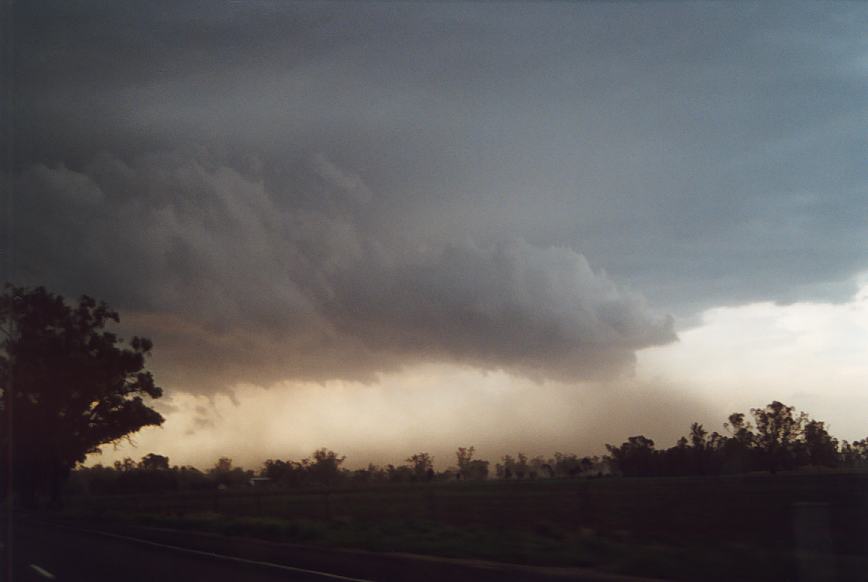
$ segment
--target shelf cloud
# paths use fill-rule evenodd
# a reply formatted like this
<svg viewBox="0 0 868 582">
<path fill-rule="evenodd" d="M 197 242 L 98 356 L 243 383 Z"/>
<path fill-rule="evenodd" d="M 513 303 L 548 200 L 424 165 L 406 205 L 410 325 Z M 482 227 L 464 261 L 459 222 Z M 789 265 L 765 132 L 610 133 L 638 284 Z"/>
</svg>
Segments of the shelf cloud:
<svg viewBox="0 0 868 582">
<path fill-rule="evenodd" d="M 411 238 L 400 244 L 383 241 L 355 215 L 375 195 L 362 179 L 319 154 L 307 165 L 312 191 L 307 204 L 288 204 L 269 190 L 255 169 L 236 169 L 190 153 L 173 152 L 142 156 L 129 163 L 103 153 L 79 171 L 36 164 L 21 174 L 17 188 L 30 193 L 16 213 L 22 263 L 30 266 L 27 278 L 63 289 L 87 289 L 122 309 L 127 328 L 155 336 L 165 374 L 194 390 L 220 389 L 237 380 L 269 382 L 285 379 L 373 378 L 377 373 L 421 362 L 455 362 L 486 369 L 500 369 L 539 379 L 580 380 L 610 378 L 630 371 L 635 350 L 675 340 L 672 318 L 655 314 L 640 295 L 621 287 L 600 270 L 594 270 L 583 255 L 567 247 L 539 247 L 517 238 L 482 247 L 467 239 L 433 246 Z"/>
</svg>

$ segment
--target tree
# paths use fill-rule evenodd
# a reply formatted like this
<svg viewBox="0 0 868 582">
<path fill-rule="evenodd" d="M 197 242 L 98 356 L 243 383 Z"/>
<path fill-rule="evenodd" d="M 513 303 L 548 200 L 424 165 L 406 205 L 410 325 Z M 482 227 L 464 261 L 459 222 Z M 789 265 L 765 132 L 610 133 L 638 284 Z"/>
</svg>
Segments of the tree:
<svg viewBox="0 0 868 582">
<path fill-rule="evenodd" d="M 249 470 L 245 470 L 240 467 L 233 467 L 232 459 L 224 456 L 219 458 L 211 469 L 208 470 L 208 477 L 220 488 L 238 488 L 248 483 L 249 478 L 253 477 L 255 473 Z"/>
<path fill-rule="evenodd" d="M 169 470 L 169 457 L 153 453 L 151 453 L 142 457 L 141 461 L 139 463 L 139 468 L 146 471 Z"/>
<path fill-rule="evenodd" d="M 346 456 L 340 456 L 336 453 L 326 448 L 322 448 L 315 451 L 311 460 L 308 460 L 307 468 L 312 480 L 318 484 L 328 486 L 335 484 L 341 476 L 341 471 L 340 466 L 345 460 Z"/>
<path fill-rule="evenodd" d="M 732 437 L 722 439 L 720 444 L 722 456 L 722 471 L 728 473 L 740 473 L 752 470 L 756 463 L 756 436 L 753 432 L 751 423 L 745 419 L 745 413 L 731 413 L 724 425 Z"/>
<path fill-rule="evenodd" d="M 0 299 L 0 314 L 3 336 L 0 358 L 0 386 L 5 410 L 12 406 L 12 424 L 4 422 L 0 430 L 3 466 L 14 475 L 13 485 L 27 505 L 34 505 L 41 490 L 50 493 L 52 500 L 58 503 L 62 484 L 75 464 L 83 461 L 88 453 L 98 452 L 101 445 L 118 442 L 144 427 L 162 425 L 163 417 L 146 404 L 145 398 L 157 399 L 163 394 L 144 365 L 153 345 L 147 339 L 135 337 L 127 344 L 105 328 L 111 322 L 119 323 L 119 315 L 104 303 L 83 295 L 77 305 L 68 305 L 63 298 L 40 287 L 26 288 L 7 285 Z M 10 437 L 12 441 L 11 460 L 8 453 Z"/>
<path fill-rule="evenodd" d="M 406 459 L 406 460 L 413 472 L 414 479 L 418 481 L 430 481 L 433 477 L 433 457 L 429 454 L 425 452 L 420 452 Z"/>
<path fill-rule="evenodd" d="M 459 447 L 456 452 L 456 457 L 460 475 L 463 479 L 480 480 L 487 479 L 489 470 L 489 462 L 481 459 L 474 459 L 475 447 L 472 446 L 468 448 Z"/>
<path fill-rule="evenodd" d="M 581 473 L 581 460 L 574 454 L 565 454 L 558 452 L 554 452 L 554 473 L 560 477 L 565 477 L 574 478 Z"/>
<path fill-rule="evenodd" d="M 625 477 L 648 476 L 656 475 L 658 471 L 657 453 L 654 441 L 642 435 L 629 437 L 619 448 L 609 444 L 605 445 L 611 456 L 614 465 Z"/>
<path fill-rule="evenodd" d="M 838 461 L 838 441 L 829 434 L 825 428 L 825 423 L 821 421 L 811 420 L 804 426 L 804 435 L 805 447 L 810 464 L 816 466 L 823 466 L 834 467 Z"/>
<path fill-rule="evenodd" d="M 789 468 L 793 463 L 794 445 L 803 434 L 804 426 L 807 421 L 807 415 L 803 413 L 795 414 L 795 407 L 787 406 L 777 401 L 773 401 L 763 409 L 751 409 L 757 428 L 756 443 L 766 467 L 771 473 L 775 473 L 779 468 Z"/>
</svg>

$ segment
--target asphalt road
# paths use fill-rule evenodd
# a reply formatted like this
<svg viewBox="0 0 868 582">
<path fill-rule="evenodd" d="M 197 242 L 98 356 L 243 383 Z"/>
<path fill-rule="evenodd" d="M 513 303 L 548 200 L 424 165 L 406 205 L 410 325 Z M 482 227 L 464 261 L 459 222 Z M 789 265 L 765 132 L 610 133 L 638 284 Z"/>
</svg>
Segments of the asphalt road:
<svg viewBox="0 0 868 582">
<path fill-rule="evenodd" d="M 193 551 L 184 551 L 53 526 L 20 523 L 16 526 L 13 549 L 12 578 L 14 582 L 78 581 L 95 582 L 123 581 L 136 582 L 168 582 L 174 580 L 220 582 L 266 582 L 287 581 L 310 582 L 337 582 L 353 578 L 298 571 L 290 567 L 226 557 L 222 558 Z M 4 563 L 4 577 L 8 573 Z"/>
<path fill-rule="evenodd" d="M 571 580 L 586 582 L 649 582 L 638 578 L 621 577 L 584 569 L 545 569 L 471 561 L 460 561 L 404 555 L 335 550 L 217 536 L 198 535 L 187 532 L 144 528 L 125 528 L 119 531 L 90 529 L 16 518 L 13 535 L 11 568 L 6 558 L 11 554 L 7 551 L 1 552 L 4 562 L 0 571 L 0 582 L 44 582 L 53 580 L 71 582 L 170 582 L 174 581 L 245 582 L 297 581 L 302 582 L 498 582 L 505 580 L 520 582 L 564 582 Z M 0 541 L 9 550 L 8 531 L 4 526 Z"/>
</svg>

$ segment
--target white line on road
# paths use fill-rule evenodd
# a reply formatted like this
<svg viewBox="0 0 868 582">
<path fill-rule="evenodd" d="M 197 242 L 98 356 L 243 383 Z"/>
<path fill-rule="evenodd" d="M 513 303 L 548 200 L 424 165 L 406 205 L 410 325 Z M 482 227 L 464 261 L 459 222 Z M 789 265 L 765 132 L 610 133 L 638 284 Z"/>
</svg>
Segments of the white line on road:
<svg viewBox="0 0 868 582">
<path fill-rule="evenodd" d="M 40 575 L 45 578 L 51 580 L 55 579 L 55 576 L 46 570 L 35 564 L 30 564 L 30 568 L 32 569 Z"/>
<path fill-rule="evenodd" d="M 349 582 L 374 582 L 370 580 L 348 577 L 330 573 L 269 562 L 236 557 L 205 551 L 164 544 L 143 539 L 95 530 L 60 526 L 85 532 L 143 544 L 177 551 L 235 562 L 262 566 L 282 570 L 319 576 L 327 578 Z M 46 572 L 51 578 L 55 577 Z M 31 565 L 34 569 L 39 568 Z"/>
</svg>

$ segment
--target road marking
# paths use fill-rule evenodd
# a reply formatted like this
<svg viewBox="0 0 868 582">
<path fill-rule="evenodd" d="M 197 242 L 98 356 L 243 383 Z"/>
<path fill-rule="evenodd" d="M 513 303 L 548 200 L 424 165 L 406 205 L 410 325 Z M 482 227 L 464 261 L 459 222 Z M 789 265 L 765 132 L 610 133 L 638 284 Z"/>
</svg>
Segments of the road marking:
<svg viewBox="0 0 868 582">
<path fill-rule="evenodd" d="M 40 575 L 45 578 L 51 580 L 55 579 L 55 576 L 46 570 L 35 564 L 30 564 L 30 568 L 32 569 Z"/>
<path fill-rule="evenodd" d="M 290 566 L 264 561 L 243 558 L 176 546 L 128 536 L 95 530 L 76 528 L 68 526 L 61 526 L 80 531 L 104 536 L 182 552 L 230 561 L 267 567 L 281 570 L 307 574 L 349 582 L 374 582 L 367 579 L 355 578 L 314 570 Z M 37 566 L 31 565 L 31 567 L 40 571 Z M 51 574 L 44 571 L 49 577 L 54 578 Z"/>
</svg>

